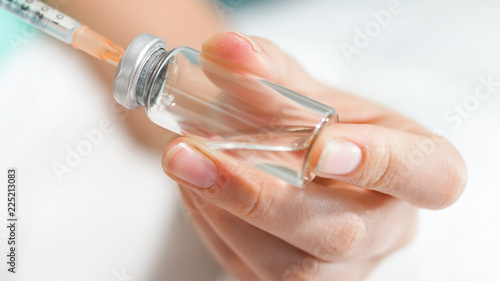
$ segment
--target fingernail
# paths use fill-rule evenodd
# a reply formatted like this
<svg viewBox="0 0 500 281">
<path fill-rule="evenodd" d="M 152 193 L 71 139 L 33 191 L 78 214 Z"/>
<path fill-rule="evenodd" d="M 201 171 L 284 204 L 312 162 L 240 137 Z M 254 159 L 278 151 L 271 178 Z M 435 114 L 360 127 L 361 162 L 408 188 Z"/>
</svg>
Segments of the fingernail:
<svg viewBox="0 0 500 281">
<path fill-rule="evenodd" d="M 179 143 L 167 153 L 162 162 L 163 168 L 166 172 L 195 186 L 201 188 L 210 188 L 215 184 L 218 176 L 218 169 L 214 162 L 197 149 L 185 143 Z"/>
<path fill-rule="evenodd" d="M 335 175 L 344 175 L 348 174 L 352 172 L 357 168 L 361 161 L 362 157 L 362 152 L 360 148 L 355 144 L 351 142 L 344 140 L 335 140 L 327 143 L 321 155 L 315 170 L 320 173 L 324 174 Z"/>
<path fill-rule="evenodd" d="M 241 39 L 245 41 L 252 46 L 253 51 L 260 53 L 261 51 L 261 49 L 259 45 L 254 42 L 251 38 L 247 36 L 242 33 L 234 31 L 232 31 L 228 33 L 230 33 Z"/>
</svg>

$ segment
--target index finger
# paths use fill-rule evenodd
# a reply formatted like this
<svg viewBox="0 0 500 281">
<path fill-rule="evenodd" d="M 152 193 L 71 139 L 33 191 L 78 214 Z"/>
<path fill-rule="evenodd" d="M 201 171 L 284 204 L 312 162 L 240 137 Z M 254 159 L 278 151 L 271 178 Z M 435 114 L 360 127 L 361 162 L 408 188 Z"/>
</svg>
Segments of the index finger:
<svg viewBox="0 0 500 281">
<path fill-rule="evenodd" d="M 334 124 L 319 136 L 311 151 L 311 164 L 317 175 L 351 184 L 359 187 L 377 191 L 396 197 L 419 207 L 434 209 L 444 208 L 455 202 L 464 190 L 467 180 L 467 170 L 463 159 L 454 146 L 446 139 L 435 136 L 423 136 L 379 126 L 359 124 Z"/>
</svg>

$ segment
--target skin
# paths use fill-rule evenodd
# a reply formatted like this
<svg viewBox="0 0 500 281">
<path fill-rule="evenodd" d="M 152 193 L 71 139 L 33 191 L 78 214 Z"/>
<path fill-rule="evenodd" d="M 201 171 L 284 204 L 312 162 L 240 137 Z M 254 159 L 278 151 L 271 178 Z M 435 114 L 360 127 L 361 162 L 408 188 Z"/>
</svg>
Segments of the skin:
<svg viewBox="0 0 500 281">
<path fill-rule="evenodd" d="M 307 75 L 296 63 L 269 41 L 259 38 L 248 38 L 240 34 L 230 32 L 216 35 L 204 43 L 201 56 L 214 58 L 223 62 L 234 71 L 234 67 L 257 75 L 336 107 L 339 113 L 341 123 L 330 126 L 313 146 L 311 152 L 311 166 L 315 167 L 327 143 L 332 141 L 348 140 L 361 148 L 362 160 L 353 171 L 343 175 L 336 175 L 316 171 L 319 177 L 305 189 L 299 189 L 251 167 L 243 166 L 232 158 L 207 148 L 200 142 L 180 137 L 170 143 L 164 154 L 163 167 L 166 173 L 181 185 L 181 191 L 191 216 L 210 248 L 223 266 L 240 280 L 362 280 L 381 259 L 410 242 L 416 233 L 417 207 L 435 209 L 447 207 L 457 200 L 466 185 L 466 167 L 459 153 L 447 140 L 434 136 L 421 126 L 401 115 L 369 102 L 324 86 Z M 431 142 L 433 150 L 425 149 Z"/>
<path fill-rule="evenodd" d="M 223 23 L 210 1 L 188 0 L 179 1 L 175 0 L 150 0 L 144 1 L 122 0 L 88 0 L 84 1 L 78 0 L 65 1 L 61 0 L 53 0 L 62 3 L 54 6 L 121 46 L 125 48 L 139 35 L 143 33 L 149 33 L 165 39 L 169 48 L 180 46 L 187 46 L 199 49 L 204 40 L 223 29 Z M 177 136 L 151 122 L 142 108 L 134 111 L 127 111 L 127 117 L 124 122 L 133 138 L 146 147 L 156 151 L 163 151 L 166 144 Z M 104 62 L 93 60 L 88 60 L 99 70 L 98 75 L 110 86 L 109 105 L 114 101 L 111 89 L 116 69 Z"/>
<path fill-rule="evenodd" d="M 219 33 L 202 44 L 205 39 L 221 30 L 221 24 L 212 8 L 197 0 L 176 1 L 172 0 L 143 2 L 110 0 L 104 2 L 90 1 L 72 1 L 61 8 L 69 14 L 125 47 L 139 33 L 146 32 L 166 38 L 169 46 L 188 45 L 198 49 L 202 45 L 202 55 L 224 62 L 232 69 L 252 73 L 334 107 L 339 113 L 341 123 L 332 125 L 321 135 L 311 150 L 311 167 L 316 167 L 327 143 L 336 140 L 346 140 L 358 146 L 362 154 L 362 160 L 351 173 L 338 175 L 315 171 L 318 176 L 306 189 L 299 189 L 251 167 L 243 166 L 231 158 L 206 148 L 202 143 L 187 138 L 177 138 L 168 144 L 163 157 L 163 170 L 178 183 L 188 211 L 206 244 L 220 263 L 231 274 L 239 280 L 361 280 L 386 256 L 410 242 L 415 234 L 418 208 L 439 209 L 450 205 L 458 199 L 466 184 L 467 171 L 462 157 L 447 140 L 435 136 L 413 121 L 383 107 L 328 87 L 314 80 L 295 62 L 269 41 L 255 37 L 249 38 L 237 33 Z M 132 135 L 145 145 L 154 149 L 160 149 L 172 138 L 166 131 L 152 124 L 142 111 L 135 111 L 125 120 Z M 112 81 L 114 70 L 100 63 L 101 76 L 108 81 Z M 129 20 L 137 17 L 137 10 L 149 16 L 139 20 Z M 433 149 L 425 150 L 429 143 Z"/>
</svg>

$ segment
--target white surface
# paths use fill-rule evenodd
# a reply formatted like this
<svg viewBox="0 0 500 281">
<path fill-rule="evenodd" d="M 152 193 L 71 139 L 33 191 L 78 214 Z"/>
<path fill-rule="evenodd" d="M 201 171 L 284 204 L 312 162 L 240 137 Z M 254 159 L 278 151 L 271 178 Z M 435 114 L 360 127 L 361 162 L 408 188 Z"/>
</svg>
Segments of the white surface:
<svg viewBox="0 0 500 281">
<path fill-rule="evenodd" d="M 4 175 L 7 167 L 16 166 L 19 170 L 20 230 L 19 274 L 15 280 L 0 269 L 0 280 L 44 281 L 75 280 L 112 281 L 124 269 L 135 280 L 145 280 L 142 276 L 157 269 L 158 255 L 165 255 L 162 270 L 169 273 L 167 280 L 213 280 L 218 270 L 198 243 L 183 218 L 177 193 L 173 184 L 162 172 L 159 163 L 161 155 L 152 154 L 134 142 L 120 123 L 119 116 L 111 112 L 110 90 L 85 62 L 86 57 L 76 55 L 71 49 L 44 36 L 38 36 L 0 66 L 0 174 Z M 299 60 L 312 75 L 333 86 L 345 89 L 409 115 L 431 129 L 441 128 L 462 152 L 469 167 L 469 186 L 457 205 L 443 211 L 422 213 L 419 232 L 415 243 L 386 259 L 368 280 L 434 280 L 439 281 L 500 280 L 494 264 L 500 260 L 500 214 L 498 173 L 500 168 L 500 88 L 455 129 L 443 119 L 444 112 L 474 93 L 479 76 L 493 75 L 500 81 L 500 42 L 498 34 L 500 3 L 493 1 L 401 1 L 404 9 L 349 65 L 340 52 L 340 42 L 352 43 L 353 26 L 362 27 L 372 19 L 370 13 L 384 8 L 388 1 L 335 1 L 329 0 L 299 1 L 279 1 L 235 15 L 241 31 L 271 39 Z M 64 162 L 67 146 L 74 148 L 84 140 L 83 130 L 94 130 L 106 117 L 113 121 L 116 130 L 105 135 L 101 143 L 60 183 L 52 168 L 53 161 Z M 5 211 L 5 191 L 0 192 L 0 213 Z M 0 251 L 5 257 L 5 242 L 1 241 Z M 3 226 L 0 230 L 0 240 L 6 238 Z"/>
<path fill-rule="evenodd" d="M 412 244 L 384 261 L 370 276 L 369 281 L 412 280 L 460 281 L 471 280 L 500 280 L 496 264 L 500 259 L 500 205 L 496 202 L 500 196 L 500 184 L 498 178 L 500 170 L 500 86 L 488 99 L 481 101 L 477 110 L 473 110 L 460 126 L 453 128 L 454 123 L 445 121 L 443 114 L 457 103 L 461 103 L 473 94 L 481 76 L 493 75 L 495 81 L 500 81 L 500 38 L 498 34 L 500 1 L 400 1 L 404 11 L 392 17 L 391 23 L 348 63 L 340 50 L 341 42 L 353 43 L 354 27 L 362 28 L 373 19 L 371 12 L 386 9 L 388 1 L 344 1 L 316 0 L 312 1 L 276 1 L 266 7 L 240 13 L 237 18 L 241 32 L 271 39 L 298 60 L 313 76 L 334 87 L 340 88 L 377 102 L 410 116 L 431 130 L 442 129 L 463 155 L 469 168 L 469 184 L 464 194 L 457 204 L 443 211 L 422 211 L 418 236 Z"/>
<path fill-rule="evenodd" d="M 0 248 L 2 264 L 0 272 L 0 280 L 43 281 L 73 280 L 78 281 L 130 281 L 145 280 L 154 272 L 168 272 L 166 280 L 210 280 L 217 276 L 219 269 L 211 259 L 184 216 L 176 185 L 163 172 L 160 165 L 161 153 L 153 154 L 134 142 L 122 124 L 123 112 L 114 113 L 109 84 L 104 84 L 91 66 L 86 63 L 89 58 L 50 38 L 40 35 L 21 48 L 19 53 L 9 56 L 0 69 L 0 91 L 2 98 L 0 105 L 0 169 L 5 176 L 8 167 L 18 167 L 18 173 L 18 272 L 15 277 L 7 274 L 4 259 L 6 254 L 5 227 L 0 227 Z M 70 173 L 63 173 L 60 181 L 53 167 L 54 161 L 67 166 L 68 147 L 75 150 L 88 140 L 83 131 L 91 132 L 99 129 L 103 120 L 108 120 L 115 129 L 111 132 L 104 133 L 102 138 Z M 6 186 L 0 194 L 1 218 L 6 217 Z"/>
</svg>

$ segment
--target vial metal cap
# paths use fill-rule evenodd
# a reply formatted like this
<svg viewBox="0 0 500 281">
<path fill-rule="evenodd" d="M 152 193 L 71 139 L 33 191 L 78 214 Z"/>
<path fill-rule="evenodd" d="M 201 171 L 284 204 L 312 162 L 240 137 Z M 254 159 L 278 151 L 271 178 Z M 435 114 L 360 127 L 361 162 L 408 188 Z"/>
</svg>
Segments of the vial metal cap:
<svg viewBox="0 0 500 281">
<path fill-rule="evenodd" d="M 138 92 L 145 87 L 141 84 L 145 83 L 147 72 L 143 71 L 153 54 L 162 49 L 166 52 L 167 50 L 167 46 L 164 40 L 151 34 L 142 34 L 133 41 L 126 50 L 117 68 L 113 84 L 113 94 L 116 101 L 128 109 L 137 109 L 144 105 L 143 101 L 138 99 L 138 97 L 142 98 L 143 93 Z"/>
</svg>

